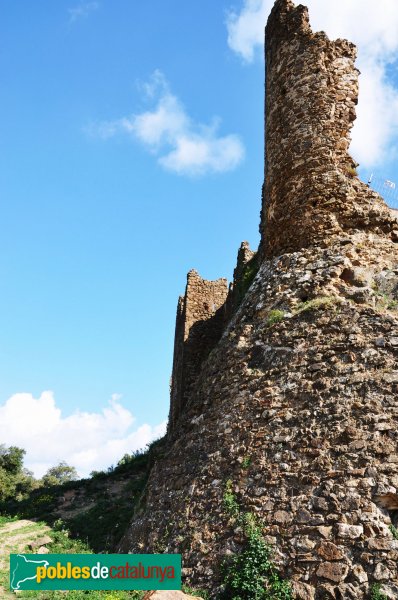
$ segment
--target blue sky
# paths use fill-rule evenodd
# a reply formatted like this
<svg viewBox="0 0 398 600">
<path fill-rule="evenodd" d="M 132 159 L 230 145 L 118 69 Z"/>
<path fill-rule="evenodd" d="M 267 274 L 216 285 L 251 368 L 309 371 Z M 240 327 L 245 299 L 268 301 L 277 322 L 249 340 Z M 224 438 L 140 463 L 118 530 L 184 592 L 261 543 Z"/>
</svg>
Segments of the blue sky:
<svg viewBox="0 0 398 600">
<path fill-rule="evenodd" d="M 162 431 L 167 414 L 176 303 L 185 286 L 186 271 L 194 267 L 207 279 L 231 276 L 241 240 L 257 245 L 263 162 L 263 62 L 261 56 L 261 29 L 272 2 L 268 1 L 187 0 L 134 2 L 127 0 L 89 2 L 0 0 L 0 106 L 0 192 L 1 202 L 0 269 L 4 292 L 0 295 L 0 415 L 6 425 L 0 431 L 4 442 L 28 448 L 28 464 L 39 474 L 62 458 L 78 466 L 81 473 L 109 465 L 125 452 L 142 446 Z M 353 32 L 366 49 L 363 55 L 367 92 L 355 142 L 366 173 L 375 166 L 394 178 L 398 101 L 395 61 L 398 47 L 390 33 L 398 21 L 398 9 L 389 5 L 390 12 L 382 22 L 374 24 L 373 38 L 356 26 Z M 346 21 L 337 25 L 318 0 L 313 0 L 315 18 L 326 31 L 347 27 L 354 19 L 347 12 Z M 369 128 L 367 120 L 378 112 L 384 118 Z M 387 109 L 375 111 L 374 105 L 383 101 L 387 94 Z"/>
</svg>

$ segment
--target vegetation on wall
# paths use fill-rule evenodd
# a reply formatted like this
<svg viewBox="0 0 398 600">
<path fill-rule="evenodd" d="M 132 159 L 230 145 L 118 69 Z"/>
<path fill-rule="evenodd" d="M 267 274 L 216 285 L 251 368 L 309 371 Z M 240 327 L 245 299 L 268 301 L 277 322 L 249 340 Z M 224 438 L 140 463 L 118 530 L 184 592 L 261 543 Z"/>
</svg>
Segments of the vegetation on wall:
<svg viewBox="0 0 398 600">
<path fill-rule="evenodd" d="M 225 512 L 243 531 L 245 539 L 244 545 L 240 553 L 225 561 L 223 568 L 223 591 L 220 597 L 223 600 L 292 600 L 292 595 L 290 583 L 282 579 L 271 560 L 272 550 L 264 539 L 261 526 L 252 513 L 242 511 L 232 488 L 232 480 L 226 482 L 223 500 Z"/>
<path fill-rule="evenodd" d="M 257 254 L 255 254 L 243 267 L 241 275 L 237 281 L 235 282 L 234 291 L 236 306 L 237 308 L 241 303 L 252 283 L 258 271 L 259 267 Z"/>
<path fill-rule="evenodd" d="M 267 319 L 267 325 L 270 327 L 276 323 L 277 323 L 283 320 L 285 316 L 285 313 L 281 310 L 277 309 L 274 309 L 269 312 Z"/>
<path fill-rule="evenodd" d="M 388 600 L 387 596 L 383 593 L 381 591 L 381 585 L 379 584 L 374 584 L 371 589 L 371 600 Z"/>
</svg>

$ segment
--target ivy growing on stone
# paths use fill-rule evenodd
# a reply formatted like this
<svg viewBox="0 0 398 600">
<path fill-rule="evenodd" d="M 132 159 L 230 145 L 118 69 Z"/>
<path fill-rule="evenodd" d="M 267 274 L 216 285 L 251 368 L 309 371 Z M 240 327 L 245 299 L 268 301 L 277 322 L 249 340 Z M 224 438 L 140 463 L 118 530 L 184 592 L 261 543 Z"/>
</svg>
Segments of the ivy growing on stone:
<svg viewBox="0 0 398 600">
<path fill-rule="evenodd" d="M 287 580 L 283 580 L 277 571 L 271 560 L 272 550 L 265 540 L 263 536 L 261 527 L 253 514 L 248 512 L 242 512 L 232 489 L 232 481 L 228 480 L 225 485 L 224 500 L 224 507 L 227 513 L 243 530 L 245 537 L 245 543 L 241 552 L 223 563 L 223 590 L 219 600 L 292 600 L 291 585 Z"/>
</svg>

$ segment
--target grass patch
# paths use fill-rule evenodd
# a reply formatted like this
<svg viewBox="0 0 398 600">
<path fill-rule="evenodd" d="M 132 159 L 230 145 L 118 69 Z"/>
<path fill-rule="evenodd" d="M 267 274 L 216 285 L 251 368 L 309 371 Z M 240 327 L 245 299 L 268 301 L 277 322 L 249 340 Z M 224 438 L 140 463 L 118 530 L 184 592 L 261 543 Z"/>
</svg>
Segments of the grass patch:
<svg viewBox="0 0 398 600">
<path fill-rule="evenodd" d="M 20 518 L 18 516 L 14 516 L 0 515 L 0 527 L 11 522 L 16 521 Z M 0 532 L 1 534 L 1 530 Z"/>
<path fill-rule="evenodd" d="M 336 304 L 340 303 L 340 299 L 336 297 L 332 296 L 321 296 L 298 304 L 296 309 L 296 313 L 301 313 L 309 311 L 313 311 L 323 309 L 333 308 Z"/>
<path fill-rule="evenodd" d="M 398 310 L 398 302 L 391 293 L 382 289 L 376 281 L 374 281 L 371 286 L 372 290 L 375 294 L 376 298 L 375 308 L 381 311 L 388 310 L 394 311 Z"/>
<path fill-rule="evenodd" d="M 376 297 L 375 308 L 382 311 L 387 310 L 395 311 L 398 310 L 398 301 L 396 300 L 389 294 L 380 290 L 375 283 L 374 285 L 373 283 L 372 288 Z"/>
<path fill-rule="evenodd" d="M 266 322 L 268 326 L 271 326 L 283 320 L 285 315 L 283 311 L 276 309 L 274 309 L 269 312 Z"/>
<path fill-rule="evenodd" d="M 209 593 L 205 590 L 198 590 L 194 588 L 192 588 L 186 585 L 182 585 L 182 591 L 187 594 L 192 596 L 197 597 L 203 598 L 203 600 L 209 600 Z"/>
<path fill-rule="evenodd" d="M 87 543 L 72 538 L 69 531 L 61 520 L 58 520 L 54 525 L 50 535 L 53 541 L 48 546 L 51 553 L 57 553 L 61 554 L 66 553 L 79 554 L 87 554 L 92 553 L 92 550 Z"/>
</svg>

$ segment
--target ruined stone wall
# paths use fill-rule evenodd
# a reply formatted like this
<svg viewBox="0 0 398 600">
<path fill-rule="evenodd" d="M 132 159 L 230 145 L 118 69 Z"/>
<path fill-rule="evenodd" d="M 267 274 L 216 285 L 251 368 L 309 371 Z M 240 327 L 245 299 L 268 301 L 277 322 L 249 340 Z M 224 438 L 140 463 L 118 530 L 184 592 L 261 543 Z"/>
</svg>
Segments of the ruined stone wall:
<svg viewBox="0 0 398 600">
<path fill-rule="evenodd" d="M 277 0 L 268 20 L 265 39 L 266 74 L 265 121 L 265 181 L 263 191 L 262 221 L 260 227 L 262 238 L 262 255 L 271 256 L 305 247 L 315 243 L 330 244 L 333 235 L 357 229 L 388 232 L 396 227 L 384 203 L 379 196 L 360 181 L 355 174 L 356 164 L 348 153 L 358 94 L 358 71 L 355 67 L 356 48 L 352 43 L 341 39 L 331 42 L 324 32 L 313 33 L 309 24 L 308 9 L 302 5 L 295 7 L 291 0 Z"/>
<path fill-rule="evenodd" d="M 137 513 L 117 550 L 124 552 L 182 552 L 185 582 L 208 590 L 215 599 L 221 587 L 223 562 L 232 554 L 238 554 L 244 545 L 242 529 L 224 506 L 226 484 L 229 480 L 241 509 L 256 516 L 279 571 L 291 582 L 294 600 L 368 600 L 375 583 L 389 599 L 398 598 L 398 542 L 390 525 L 397 526 L 398 488 L 398 224 L 380 196 L 361 183 L 352 170 L 354 164 L 347 152 L 357 96 L 357 72 L 354 67 L 355 47 L 342 39 L 332 43 L 323 33 L 312 34 L 306 9 L 287 0 L 277 0 L 267 25 L 266 167 L 261 227 L 260 269 L 242 299 L 237 293 L 254 258 L 246 244 L 241 248 L 233 286 L 225 305 L 226 281 L 204 282 L 195 271 L 189 274 L 187 290 L 178 307 L 169 436 L 163 455 L 150 474 L 141 513 Z M 223 321 L 225 306 L 234 308 L 227 324 Z"/>
<path fill-rule="evenodd" d="M 227 320 L 229 321 L 241 303 L 253 279 L 258 268 L 255 252 L 251 250 L 248 242 L 244 240 L 239 248 L 237 258 L 237 263 L 233 275 L 233 279 L 230 284 L 227 302 Z"/>
<path fill-rule="evenodd" d="M 232 481 L 234 493 L 242 509 L 256 515 L 280 572 L 292 582 L 295 600 L 369 600 L 371 585 L 381 583 L 388 598 L 398 598 L 398 543 L 390 529 L 394 517 L 388 510 L 389 499 L 398 508 L 398 312 L 398 247 L 390 240 L 362 233 L 324 249 L 312 248 L 263 261 L 259 273 L 209 359 L 204 363 L 165 455 L 152 472 L 147 489 L 145 516 L 135 519 L 119 551 L 152 552 L 182 552 L 185 581 L 200 588 L 206 587 L 215 599 L 222 575 L 221 565 L 228 555 L 239 552 L 243 545 L 242 532 L 224 508 L 225 481 Z M 283 314 L 275 323 L 270 317 L 276 307 Z"/>
<path fill-rule="evenodd" d="M 169 432 L 172 432 L 200 371 L 201 364 L 220 339 L 225 323 L 225 304 L 228 292 L 227 280 L 222 278 L 215 281 L 203 280 L 195 270 L 191 270 L 188 274 L 185 295 L 179 298 L 177 309 L 171 391 L 169 422 Z"/>
</svg>

